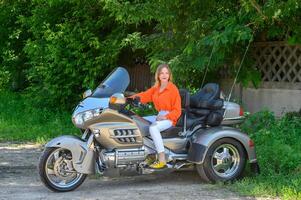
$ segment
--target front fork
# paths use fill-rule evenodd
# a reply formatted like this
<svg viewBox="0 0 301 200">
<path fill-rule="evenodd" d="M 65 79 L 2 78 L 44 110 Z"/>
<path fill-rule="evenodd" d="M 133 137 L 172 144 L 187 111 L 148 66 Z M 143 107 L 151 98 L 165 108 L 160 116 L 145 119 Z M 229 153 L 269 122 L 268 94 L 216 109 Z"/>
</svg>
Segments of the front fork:
<svg viewBox="0 0 301 200">
<path fill-rule="evenodd" d="M 84 129 L 80 129 L 82 133 L 82 137 L 81 138 L 86 141 L 87 141 L 92 134 L 92 132 L 88 129 L 82 130 Z"/>
<path fill-rule="evenodd" d="M 88 129 L 87 129 L 83 131 L 82 130 L 83 134 L 81 138 L 86 141 L 87 141 L 87 144 L 88 148 L 94 149 L 96 157 L 95 162 L 96 160 L 96 172 L 99 174 L 103 174 L 104 170 L 108 167 L 102 162 L 100 154 L 101 154 L 101 148 L 99 144 L 95 144 L 94 138 L 94 134 Z"/>
</svg>

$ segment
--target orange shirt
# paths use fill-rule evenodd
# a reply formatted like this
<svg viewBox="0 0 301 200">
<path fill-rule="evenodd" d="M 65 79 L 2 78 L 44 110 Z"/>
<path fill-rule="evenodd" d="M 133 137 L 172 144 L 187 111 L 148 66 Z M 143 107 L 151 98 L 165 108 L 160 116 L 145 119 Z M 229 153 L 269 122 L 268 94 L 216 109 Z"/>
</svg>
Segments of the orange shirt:
<svg viewBox="0 0 301 200">
<path fill-rule="evenodd" d="M 153 102 L 155 108 L 158 112 L 162 110 L 169 111 L 169 112 L 165 117 L 173 122 L 173 125 L 176 125 L 177 121 L 181 114 L 181 99 L 178 88 L 173 84 L 174 83 L 169 82 L 163 91 L 159 92 L 160 88 L 159 86 L 154 86 L 144 92 L 139 93 L 133 96 L 139 96 L 141 100 L 141 103 L 144 103 Z"/>
</svg>

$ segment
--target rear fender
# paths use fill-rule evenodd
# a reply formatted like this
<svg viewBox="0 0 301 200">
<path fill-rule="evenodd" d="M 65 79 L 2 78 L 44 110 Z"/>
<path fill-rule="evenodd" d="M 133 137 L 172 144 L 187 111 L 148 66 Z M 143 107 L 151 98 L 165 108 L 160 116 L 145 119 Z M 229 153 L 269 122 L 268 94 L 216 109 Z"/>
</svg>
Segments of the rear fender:
<svg viewBox="0 0 301 200">
<path fill-rule="evenodd" d="M 251 163 L 255 163 L 257 162 L 256 158 L 255 149 L 254 145 L 250 145 L 250 140 L 251 140 L 248 135 L 234 128 L 223 126 L 219 126 L 221 127 L 215 127 L 204 129 L 202 129 L 196 130 L 191 139 L 191 145 L 188 154 L 188 161 L 198 164 L 202 164 L 209 147 L 215 142 L 220 139 L 225 138 L 232 138 L 236 140 L 241 143 L 245 150 L 248 156 L 249 162 Z"/>
<path fill-rule="evenodd" d="M 82 140 L 81 138 L 74 136 L 69 135 L 65 136 L 62 136 L 55 138 L 46 144 L 45 147 L 48 148 L 54 147 L 59 148 L 63 148 L 67 149 L 71 151 L 72 155 L 73 166 L 77 172 L 85 174 L 94 174 L 95 172 L 95 155 L 94 150 L 89 148 L 87 142 Z"/>
</svg>

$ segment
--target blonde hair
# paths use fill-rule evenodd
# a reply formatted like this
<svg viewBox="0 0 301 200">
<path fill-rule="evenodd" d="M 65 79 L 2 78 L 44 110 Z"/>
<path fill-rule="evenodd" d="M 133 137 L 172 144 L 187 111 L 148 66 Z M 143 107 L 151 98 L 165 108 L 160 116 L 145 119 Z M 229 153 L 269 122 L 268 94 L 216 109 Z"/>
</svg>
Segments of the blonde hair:
<svg viewBox="0 0 301 200">
<path fill-rule="evenodd" d="M 169 74 L 169 80 L 167 81 L 172 82 L 173 78 L 172 76 L 172 72 L 168 64 L 162 64 L 158 65 L 158 66 L 156 70 L 155 77 L 155 84 L 156 86 L 160 86 L 161 84 L 159 77 L 160 73 L 164 67 L 165 68 L 168 70 Z"/>
</svg>

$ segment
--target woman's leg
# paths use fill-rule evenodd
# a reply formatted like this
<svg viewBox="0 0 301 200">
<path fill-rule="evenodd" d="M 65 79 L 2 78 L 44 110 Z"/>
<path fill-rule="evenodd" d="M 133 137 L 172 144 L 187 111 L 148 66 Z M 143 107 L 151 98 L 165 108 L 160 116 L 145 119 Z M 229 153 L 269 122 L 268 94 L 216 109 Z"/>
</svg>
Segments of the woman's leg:
<svg viewBox="0 0 301 200">
<path fill-rule="evenodd" d="M 149 129 L 150 133 L 156 148 L 157 152 L 159 155 L 159 161 L 164 163 L 166 162 L 165 159 L 164 146 L 161 134 L 160 132 L 165 130 L 171 127 L 172 126 L 172 122 L 169 120 L 164 120 L 160 121 L 157 121 L 152 124 Z"/>
</svg>

